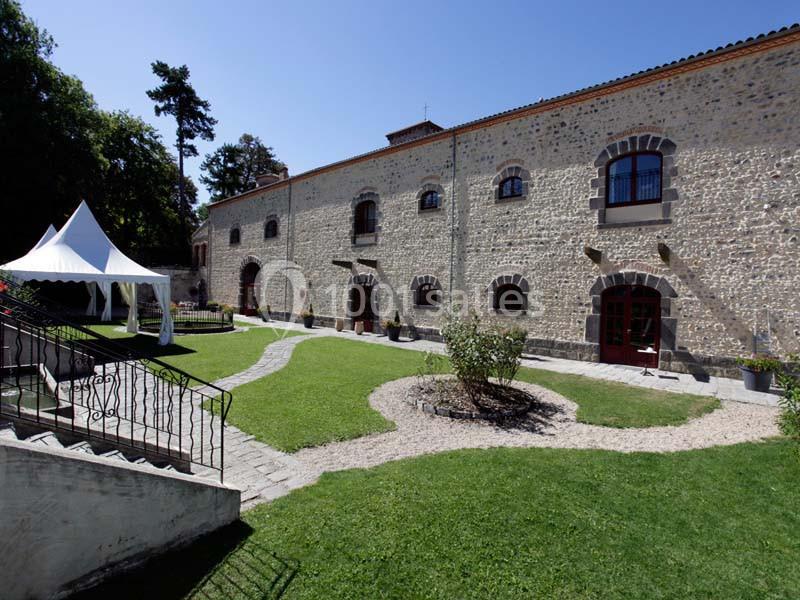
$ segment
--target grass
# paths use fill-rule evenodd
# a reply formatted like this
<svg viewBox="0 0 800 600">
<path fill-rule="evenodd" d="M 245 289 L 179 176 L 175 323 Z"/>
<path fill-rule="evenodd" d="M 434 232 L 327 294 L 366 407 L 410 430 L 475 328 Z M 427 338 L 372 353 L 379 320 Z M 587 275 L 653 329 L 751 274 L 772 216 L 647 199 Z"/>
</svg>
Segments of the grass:
<svg viewBox="0 0 800 600">
<path fill-rule="evenodd" d="M 200 541 L 188 550 L 160 558 L 153 567 L 128 576 L 94 592 L 98 597 L 136 598 L 158 589 L 162 598 L 274 598 L 284 591 L 287 599 L 350 598 L 578 599 L 677 598 L 794 598 L 800 588 L 799 539 L 800 466 L 787 441 L 774 441 L 678 453 L 656 454 L 550 449 L 501 449 L 460 451 L 389 463 L 373 469 L 324 474 L 319 483 L 245 513 L 243 524 Z"/>
<path fill-rule="evenodd" d="M 677 425 L 712 411 L 720 406 L 719 400 L 712 397 L 674 393 L 634 386 L 616 382 L 602 381 L 578 375 L 557 373 L 538 369 L 522 368 L 519 372 L 518 380 L 540 385 L 556 392 L 578 403 L 577 420 L 584 423 L 612 427 L 647 427 L 667 425 Z"/>
<path fill-rule="evenodd" d="M 115 331 L 119 324 L 90 325 L 92 330 L 114 339 L 117 343 L 142 354 L 152 356 L 206 381 L 212 381 L 235 374 L 251 366 L 259 359 L 267 345 L 285 336 L 301 335 L 297 333 L 266 327 L 252 327 L 244 332 L 217 334 L 200 334 L 176 336 L 173 344 L 166 346 L 158 346 L 156 336 L 129 333 L 122 331 Z"/>
<path fill-rule="evenodd" d="M 385 382 L 415 374 L 421 363 L 422 355 L 418 352 L 349 340 L 324 337 L 305 341 L 296 346 L 288 365 L 282 369 L 258 380 L 235 388 L 228 422 L 272 446 L 288 452 L 333 441 L 349 439 L 376 432 L 391 430 L 394 426 L 368 405 L 367 397 L 373 389 Z"/>
<path fill-rule="evenodd" d="M 422 363 L 422 353 L 403 349 L 329 337 L 305 341 L 296 347 L 288 365 L 279 371 L 235 389 L 228 421 L 266 443 L 287 452 L 392 429 L 394 425 L 368 406 L 368 397 L 371 391 L 385 382 L 415 374 Z M 520 369 L 519 380 L 541 385 L 562 394 L 579 404 L 578 420 L 588 423 L 618 427 L 641 427 L 678 424 L 720 406 L 715 398 L 677 394 L 534 369 Z M 446 360 L 441 360 L 440 371 L 449 369 Z"/>
</svg>

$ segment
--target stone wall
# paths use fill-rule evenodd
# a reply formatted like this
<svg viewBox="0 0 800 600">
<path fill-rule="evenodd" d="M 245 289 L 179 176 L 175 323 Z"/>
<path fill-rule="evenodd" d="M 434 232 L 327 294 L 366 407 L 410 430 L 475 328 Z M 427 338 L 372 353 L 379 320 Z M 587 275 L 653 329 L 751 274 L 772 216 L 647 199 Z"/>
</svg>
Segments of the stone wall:
<svg viewBox="0 0 800 600">
<path fill-rule="evenodd" d="M 772 350 L 786 352 L 800 348 L 800 228 L 800 45 L 796 42 L 596 96 L 485 126 L 470 127 L 290 180 L 216 206 L 211 211 L 211 294 L 214 300 L 237 304 L 241 266 L 250 256 L 263 262 L 288 259 L 298 265 L 306 281 L 293 293 L 274 281 L 266 289 L 273 310 L 292 311 L 310 300 L 319 316 L 344 316 L 348 281 L 356 273 L 373 273 L 382 284 L 378 305 L 385 317 L 398 308 L 406 326 L 435 331 L 440 322 L 439 311 L 414 306 L 410 289 L 416 277 L 430 275 L 439 281 L 448 304 L 451 289 L 466 291 L 466 302 L 491 322 L 520 325 L 530 331 L 532 351 L 598 361 L 592 287 L 602 275 L 640 273 L 667 282 L 676 293 L 662 313 L 675 341 L 662 349 L 662 366 L 689 371 L 691 362 L 728 369 L 728 357 L 753 349 L 753 326 L 765 331 L 769 319 Z M 603 208 L 605 165 L 611 153 L 653 144 L 664 156 L 664 203 L 654 210 Z M 527 314 L 513 317 L 498 315 L 489 308 L 489 284 L 501 275 L 523 276 L 530 284 Z M 351 240 L 353 200 L 365 191 L 377 195 L 379 229 L 376 245 L 355 247 Z M 525 193 L 518 199 L 498 200 L 499 177 L 510 172 L 523 174 Z M 418 211 L 418 194 L 430 184 L 441 187 L 442 208 L 431 213 Z M 263 239 L 264 219 L 276 213 L 281 223 L 278 239 Z M 227 233 L 234 224 L 242 228 L 242 243 L 229 246 Z M 356 264 L 358 258 L 378 260 L 377 270 Z M 331 263 L 335 260 L 355 262 L 351 271 Z"/>
<path fill-rule="evenodd" d="M 239 516 L 240 492 L 215 482 L 173 472 L 159 472 L 150 467 L 122 463 L 72 451 L 42 447 L 33 449 L 29 443 L 4 440 L 0 445 L 0 502 L 3 518 L 0 522 L 0 536 L 4 570 L 2 597 L 9 600 L 36 598 L 60 598 L 92 585 L 104 578 L 130 568 L 159 553 L 181 546 L 236 520 Z"/>
</svg>

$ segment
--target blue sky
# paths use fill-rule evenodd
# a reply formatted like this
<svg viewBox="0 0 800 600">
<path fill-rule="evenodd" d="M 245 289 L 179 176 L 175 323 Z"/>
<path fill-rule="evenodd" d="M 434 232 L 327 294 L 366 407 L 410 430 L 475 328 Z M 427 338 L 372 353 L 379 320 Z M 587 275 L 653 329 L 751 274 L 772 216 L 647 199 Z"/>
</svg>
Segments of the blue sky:
<svg viewBox="0 0 800 600">
<path fill-rule="evenodd" d="M 58 45 L 53 60 L 61 69 L 80 78 L 102 109 L 127 109 L 158 127 L 170 145 L 174 139 L 174 121 L 155 117 L 145 90 L 157 84 L 149 66 L 153 60 L 189 65 L 197 92 L 212 103 L 212 115 L 219 120 L 214 143 L 199 142 L 200 156 L 187 162 L 187 172 L 197 181 L 202 155 L 247 131 L 271 145 L 294 174 L 386 145 L 384 134 L 421 120 L 427 103 L 431 120 L 447 127 L 597 83 L 800 21 L 800 4 L 790 0 L 631 2 L 437 2 L 433 1 L 299 2 L 140 0 L 129 2 L 102 0 L 22 0 L 24 12 L 54 36 Z M 201 185 L 201 200 L 208 197 Z"/>
</svg>

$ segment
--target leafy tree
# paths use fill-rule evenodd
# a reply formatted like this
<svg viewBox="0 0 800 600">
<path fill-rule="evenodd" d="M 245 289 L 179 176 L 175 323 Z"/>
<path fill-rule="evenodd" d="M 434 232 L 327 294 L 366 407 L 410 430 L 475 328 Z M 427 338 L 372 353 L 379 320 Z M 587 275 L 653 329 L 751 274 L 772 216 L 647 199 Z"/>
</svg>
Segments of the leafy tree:
<svg viewBox="0 0 800 600">
<path fill-rule="evenodd" d="M 214 125 L 218 122 L 209 115 L 210 103 L 200 98 L 189 82 L 190 73 L 187 66 L 171 67 L 160 60 L 151 64 L 154 74 L 162 80 L 162 85 L 146 92 L 149 98 L 156 103 L 154 109 L 157 116 L 165 114 L 173 116 L 177 122 L 176 139 L 176 147 L 178 151 L 179 185 L 179 203 L 181 218 L 186 219 L 190 213 L 190 205 L 187 201 L 184 176 L 184 158 L 198 155 L 197 147 L 192 143 L 197 137 L 209 141 L 214 139 Z"/>
<path fill-rule="evenodd" d="M 111 237 L 137 259 L 149 262 L 170 263 L 186 261 L 187 243 L 192 223 L 181 220 L 178 187 L 178 168 L 156 130 L 141 119 L 126 112 L 103 113 L 103 125 L 100 136 L 104 156 L 108 165 L 101 182 L 94 204 L 98 218 Z M 196 200 L 197 189 L 190 180 L 184 183 L 187 199 Z"/>
<path fill-rule="evenodd" d="M 224 144 L 212 153 L 207 155 L 201 166 L 201 170 L 208 175 L 200 175 L 200 182 L 206 186 L 211 195 L 211 201 L 217 201 L 239 193 L 242 189 L 243 170 L 242 159 L 242 153 L 239 147 L 233 144 Z"/>
<path fill-rule="evenodd" d="M 200 223 L 208 219 L 209 215 L 209 203 L 202 203 L 196 208 L 195 213 L 196 217 Z"/>
<path fill-rule="evenodd" d="M 14 225 L 4 228 L 0 254 L 0 262 L 12 259 L 28 251 L 51 222 L 62 223 L 84 197 L 91 202 L 95 184 L 106 166 L 97 134 L 102 121 L 93 99 L 78 79 L 66 75 L 48 61 L 55 45 L 51 36 L 36 26 L 22 11 L 18 3 L 8 0 L 0 0 L 0 153 L 3 157 L 3 165 L 0 171 L 0 202 L 3 208 L 3 222 Z"/>
<path fill-rule="evenodd" d="M 207 174 L 201 176 L 200 180 L 207 188 L 211 195 L 211 201 L 217 201 L 238 194 L 256 187 L 256 177 L 261 174 L 280 171 L 285 165 L 275 157 L 274 150 L 264 144 L 259 137 L 244 132 L 236 144 L 224 144 L 211 154 L 206 155 L 200 169 Z"/>
</svg>

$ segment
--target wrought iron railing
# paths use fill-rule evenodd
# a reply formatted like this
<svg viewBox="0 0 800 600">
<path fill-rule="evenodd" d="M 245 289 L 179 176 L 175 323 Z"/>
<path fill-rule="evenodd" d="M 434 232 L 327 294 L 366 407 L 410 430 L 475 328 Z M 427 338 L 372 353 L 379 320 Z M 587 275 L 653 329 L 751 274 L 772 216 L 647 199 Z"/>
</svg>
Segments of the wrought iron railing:
<svg viewBox="0 0 800 600">
<path fill-rule="evenodd" d="M 220 308 L 214 309 L 210 308 L 200 309 L 189 306 L 176 305 L 170 309 L 175 328 L 186 331 L 197 330 L 214 330 L 227 328 L 233 326 L 233 313 Z M 163 311 L 158 303 L 139 303 L 138 308 L 138 317 L 140 326 L 149 329 L 156 329 L 160 326 L 163 316 Z"/>
<path fill-rule="evenodd" d="M 0 371 L 2 375 L 0 412 L 3 416 L 36 423 L 48 429 L 65 431 L 88 440 L 98 440 L 124 451 L 189 469 L 196 464 L 218 471 L 222 480 L 224 472 L 224 426 L 232 398 L 229 392 L 154 358 L 141 356 L 93 331 L 13 296 L 13 290 L 0 291 Z"/>
<path fill-rule="evenodd" d="M 614 205 L 635 202 L 651 202 L 661 200 L 661 169 L 656 169 L 639 170 L 635 173 L 626 173 L 609 175 L 608 181 L 609 189 L 609 204 Z"/>
</svg>

